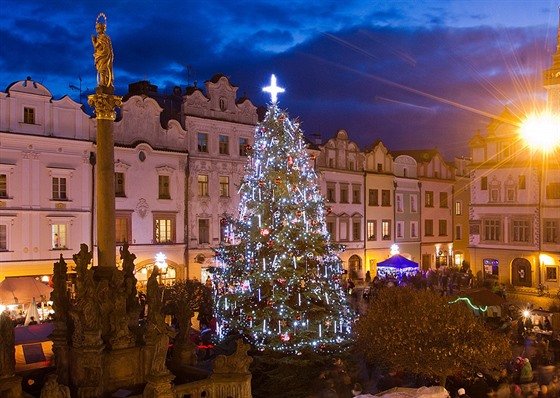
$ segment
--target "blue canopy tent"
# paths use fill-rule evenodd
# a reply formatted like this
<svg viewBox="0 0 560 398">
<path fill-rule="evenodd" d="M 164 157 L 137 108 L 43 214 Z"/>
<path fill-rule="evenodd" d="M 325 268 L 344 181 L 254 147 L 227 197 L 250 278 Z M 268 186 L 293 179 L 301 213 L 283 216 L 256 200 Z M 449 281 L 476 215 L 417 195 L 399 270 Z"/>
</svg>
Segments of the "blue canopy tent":
<svg viewBox="0 0 560 398">
<path fill-rule="evenodd" d="M 380 278 L 395 277 L 401 279 L 404 274 L 411 274 L 416 273 L 419 269 L 419 264 L 399 254 L 396 254 L 377 264 L 377 273 Z"/>
</svg>

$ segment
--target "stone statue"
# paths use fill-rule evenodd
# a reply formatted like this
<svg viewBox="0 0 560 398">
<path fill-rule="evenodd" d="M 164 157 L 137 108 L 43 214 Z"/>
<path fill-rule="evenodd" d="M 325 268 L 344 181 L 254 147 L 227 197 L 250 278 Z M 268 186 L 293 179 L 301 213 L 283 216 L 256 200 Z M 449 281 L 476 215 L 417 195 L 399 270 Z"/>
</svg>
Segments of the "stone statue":
<svg viewBox="0 0 560 398">
<path fill-rule="evenodd" d="M 0 316 L 0 379 L 15 376 L 15 337 L 13 324 L 8 311 L 6 309 Z"/>
<path fill-rule="evenodd" d="M 69 301 L 66 280 L 67 282 L 67 265 L 61 253 L 59 262 L 54 263 L 53 274 L 53 290 L 51 293 L 51 298 L 55 312 L 54 316 L 55 320 L 65 323 L 68 319 L 68 314 L 70 305 Z"/>
<path fill-rule="evenodd" d="M 71 397 L 69 388 L 67 386 L 57 383 L 57 374 L 52 374 L 48 376 L 48 377 L 41 391 L 40 398 L 69 398 Z"/>
<path fill-rule="evenodd" d="M 107 18 L 104 13 L 100 13 L 97 18 L 96 23 L 96 29 L 98 36 L 92 35 L 92 41 L 94 49 L 94 59 L 97 72 L 97 77 L 98 87 L 114 88 L 113 63 L 114 56 L 110 37 L 105 33 L 106 29 Z M 100 21 L 103 16 L 104 22 Z"/>
<path fill-rule="evenodd" d="M 124 276 L 124 283 L 127 296 L 126 306 L 127 312 L 134 312 L 136 317 L 140 311 L 140 307 L 137 298 L 137 291 L 136 286 L 137 280 L 134 274 L 135 267 L 134 262 L 136 258 L 135 254 L 130 253 L 128 244 L 126 241 L 120 251 L 120 257 L 122 260 L 122 269 Z"/>
<path fill-rule="evenodd" d="M 166 366 L 166 362 L 169 339 L 175 336 L 175 332 L 167 325 L 161 312 L 163 304 L 161 291 L 158 284 L 159 268 L 154 265 L 152 273 L 148 279 L 147 286 L 148 317 L 147 324 L 146 343 L 154 346 L 154 352 L 149 374 L 156 375 L 161 375 L 169 373 Z"/>
</svg>

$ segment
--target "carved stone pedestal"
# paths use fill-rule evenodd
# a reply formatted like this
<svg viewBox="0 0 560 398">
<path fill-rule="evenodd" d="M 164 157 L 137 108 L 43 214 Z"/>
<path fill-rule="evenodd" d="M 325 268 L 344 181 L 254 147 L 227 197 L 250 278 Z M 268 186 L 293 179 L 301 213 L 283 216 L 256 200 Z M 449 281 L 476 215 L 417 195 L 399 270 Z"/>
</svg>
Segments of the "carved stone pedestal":
<svg viewBox="0 0 560 398">
<path fill-rule="evenodd" d="M 72 383 L 76 388 L 78 398 L 89 398 L 102 396 L 104 389 L 103 377 L 102 354 L 105 345 L 98 345 L 100 346 L 72 348 Z"/>
<path fill-rule="evenodd" d="M 147 383 L 144 389 L 143 394 L 143 398 L 175 398 L 175 391 L 173 386 L 171 382 L 174 380 L 175 376 L 169 373 L 158 375 L 151 375 L 147 376 Z"/>
<path fill-rule="evenodd" d="M 18 376 L 12 376 L 0 378 L 0 397 L 7 398 L 20 398 L 23 396 L 21 382 L 22 384 L 22 378 Z"/>
</svg>

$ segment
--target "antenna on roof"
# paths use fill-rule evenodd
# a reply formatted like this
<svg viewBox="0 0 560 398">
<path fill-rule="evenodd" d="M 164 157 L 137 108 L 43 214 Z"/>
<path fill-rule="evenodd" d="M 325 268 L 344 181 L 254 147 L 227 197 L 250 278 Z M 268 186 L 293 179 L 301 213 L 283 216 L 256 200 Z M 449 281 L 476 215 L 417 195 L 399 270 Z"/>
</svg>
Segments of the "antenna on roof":
<svg viewBox="0 0 560 398">
<path fill-rule="evenodd" d="M 80 104 L 84 104 L 82 102 L 83 93 L 82 86 L 82 79 L 80 75 L 79 77 L 79 82 L 80 80 L 79 87 L 78 87 L 72 84 L 69 84 L 69 88 L 75 91 L 78 91 L 79 93 L 79 100 Z M 90 90 L 88 89 L 86 88 L 86 90 Z"/>
<path fill-rule="evenodd" d="M 187 71 L 187 87 L 191 86 L 190 85 L 190 79 L 192 75 L 192 66 L 189 64 L 186 65 Z"/>
</svg>

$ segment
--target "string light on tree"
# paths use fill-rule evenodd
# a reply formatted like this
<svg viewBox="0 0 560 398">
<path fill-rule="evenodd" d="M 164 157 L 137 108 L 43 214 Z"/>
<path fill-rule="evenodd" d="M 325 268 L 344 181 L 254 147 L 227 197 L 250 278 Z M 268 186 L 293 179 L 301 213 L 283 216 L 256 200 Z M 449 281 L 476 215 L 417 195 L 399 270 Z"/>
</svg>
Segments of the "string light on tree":
<svg viewBox="0 0 560 398">
<path fill-rule="evenodd" d="M 292 121 L 286 111 L 277 108 L 277 94 L 284 92 L 273 74 L 270 85 L 262 90 L 272 95 L 264 120 L 256 128 L 252 150 L 248 155 L 247 172 L 242 181 L 239 191 L 240 196 L 239 215 L 235 218 L 228 218 L 229 229 L 235 235 L 216 249 L 217 258 L 224 266 L 215 268 L 215 279 L 228 288 L 215 291 L 215 310 L 219 325 L 219 337 L 224 338 L 231 333 L 243 333 L 257 348 L 296 353 L 309 349 L 340 353 L 349 341 L 354 317 L 340 284 L 342 268 L 338 252 L 342 249 L 330 241 L 325 218 L 328 211 L 320 191 L 319 181 L 310 157 L 307 152 L 305 140 L 297 122 Z"/>
</svg>

